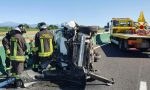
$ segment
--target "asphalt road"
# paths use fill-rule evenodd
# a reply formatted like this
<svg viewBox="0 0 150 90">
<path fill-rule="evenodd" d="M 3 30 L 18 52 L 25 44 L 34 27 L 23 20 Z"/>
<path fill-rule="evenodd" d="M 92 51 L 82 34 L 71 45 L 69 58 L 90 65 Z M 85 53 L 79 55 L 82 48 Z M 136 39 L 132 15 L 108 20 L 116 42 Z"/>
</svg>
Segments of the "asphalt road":
<svg viewBox="0 0 150 90">
<path fill-rule="evenodd" d="M 147 54 L 142 53 L 138 51 L 120 51 L 117 47 L 113 45 L 107 44 L 98 49 L 100 52 L 102 56 L 102 58 L 97 64 L 97 68 L 99 68 L 99 74 L 105 77 L 110 78 L 114 78 L 115 82 L 115 84 L 111 86 L 97 85 L 87 85 L 86 89 L 89 90 L 150 90 L 150 62 L 149 55 Z M 147 85 L 142 85 L 139 83 L 144 82 L 144 84 L 147 83 L 145 84 Z M 100 82 L 93 82 L 91 83 L 97 84 Z"/>
<path fill-rule="evenodd" d="M 149 55 L 147 54 L 142 53 L 138 51 L 130 51 L 124 52 L 126 51 L 121 51 L 115 46 L 113 46 L 109 44 L 106 44 L 96 50 L 98 52 L 102 55 L 102 58 L 95 65 L 98 70 L 98 74 L 103 76 L 107 78 L 114 78 L 115 82 L 115 84 L 111 86 L 106 86 L 101 82 L 98 81 L 88 82 L 87 83 L 85 90 L 150 90 L 150 62 Z M 62 87 L 55 84 L 53 84 L 49 82 L 40 82 L 42 83 L 37 84 L 32 87 L 27 88 L 22 90 L 30 89 L 33 90 L 81 90 L 78 88 L 74 88 L 76 87 L 69 88 L 69 85 Z"/>
</svg>

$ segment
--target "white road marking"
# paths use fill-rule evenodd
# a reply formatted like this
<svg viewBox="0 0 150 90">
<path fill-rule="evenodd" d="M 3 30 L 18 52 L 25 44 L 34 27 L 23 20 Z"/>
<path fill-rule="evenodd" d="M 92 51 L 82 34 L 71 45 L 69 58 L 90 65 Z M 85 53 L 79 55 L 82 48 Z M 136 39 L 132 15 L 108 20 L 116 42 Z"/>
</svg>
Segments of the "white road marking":
<svg viewBox="0 0 150 90">
<path fill-rule="evenodd" d="M 140 84 L 139 90 L 147 90 L 147 82 L 143 81 L 141 81 Z"/>
<path fill-rule="evenodd" d="M 109 41 L 108 43 L 100 45 L 101 47 L 107 45 L 111 43 Z"/>
<path fill-rule="evenodd" d="M 108 42 L 108 43 L 100 45 L 101 46 L 96 46 L 93 48 L 94 50 L 102 46 L 104 46 L 108 44 L 110 44 L 110 42 Z"/>
<path fill-rule="evenodd" d="M 118 45 L 119 45 L 119 41 L 112 39 L 111 40 L 112 42 Z"/>
<path fill-rule="evenodd" d="M 102 32 L 100 33 L 96 33 L 99 34 L 109 34 L 111 32 Z"/>
<path fill-rule="evenodd" d="M 101 46 L 97 46 L 93 48 L 95 49 L 94 50 L 100 47 Z"/>
<path fill-rule="evenodd" d="M 26 83 L 25 82 L 24 87 L 29 87 L 29 86 L 34 84 L 38 82 L 28 82 L 30 83 Z"/>
</svg>

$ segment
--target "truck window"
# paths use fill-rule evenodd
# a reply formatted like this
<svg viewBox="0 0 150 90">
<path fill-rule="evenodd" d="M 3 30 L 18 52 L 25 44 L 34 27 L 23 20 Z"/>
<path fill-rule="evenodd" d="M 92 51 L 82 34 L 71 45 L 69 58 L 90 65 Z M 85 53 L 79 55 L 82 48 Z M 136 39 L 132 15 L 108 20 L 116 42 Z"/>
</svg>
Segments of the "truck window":
<svg viewBox="0 0 150 90">
<path fill-rule="evenodd" d="M 119 26 L 119 22 L 115 20 L 113 20 L 113 25 L 114 27 Z"/>
<path fill-rule="evenodd" d="M 120 26 L 125 27 L 123 26 L 127 26 L 126 22 L 120 22 Z"/>
<path fill-rule="evenodd" d="M 128 21 L 128 26 L 132 26 L 132 22 L 130 21 Z"/>
</svg>

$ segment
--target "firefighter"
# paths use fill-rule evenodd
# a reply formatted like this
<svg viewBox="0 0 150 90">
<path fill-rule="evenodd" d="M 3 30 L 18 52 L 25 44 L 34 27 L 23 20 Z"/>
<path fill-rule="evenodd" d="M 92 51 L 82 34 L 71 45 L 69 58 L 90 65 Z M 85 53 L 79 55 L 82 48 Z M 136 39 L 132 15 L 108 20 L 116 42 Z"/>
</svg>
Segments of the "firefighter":
<svg viewBox="0 0 150 90">
<path fill-rule="evenodd" d="M 11 36 L 10 43 L 10 58 L 12 65 L 12 76 L 17 77 L 15 78 L 19 78 L 19 74 L 21 74 L 24 70 L 25 55 L 25 51 L 27 50 L 26 42 L 24 37 L 21 35 L 26 31 L 22 29 L 18 26 L 18 27 L 13 30 L 11 30 L 15 33 Z"/>
<path fill-rule="evenodd" d="M 37 48 L 34 48 L 38 51 L 36 53 L 37 57 L 38 58 L 34 59 L 34 63 L 33 68 L 36 72 L 38 70 L 40 72 L 47 67 L 47 66 L 49 63 L 49 61 L 53 53 L 54 49 L 54 39 L 53 35 L 47 28 L 46 23 L 42 22 L 40 23 L 39 24 L 39 29 L 40 31 L 36 33 L 35 38 L 35 47 Z M 47 65 L 43 66 L 41 65 L 44 65 L 45 62 L 48 62 L 46 63 Z"/>
<path fill-rule="evenodd" d="M 11 35 L 11 31 L 10 31 L 6 33 L 6 35 L 2 40 L 2 44 L 4 48 L 6 57 L 5 64 L 6 64 L 5 69 L 7 77 L 8 76 L 10 76 L 11 63 L 10 60 L 9 55 L 10 57 L 10 41 Z"/>
</svg>

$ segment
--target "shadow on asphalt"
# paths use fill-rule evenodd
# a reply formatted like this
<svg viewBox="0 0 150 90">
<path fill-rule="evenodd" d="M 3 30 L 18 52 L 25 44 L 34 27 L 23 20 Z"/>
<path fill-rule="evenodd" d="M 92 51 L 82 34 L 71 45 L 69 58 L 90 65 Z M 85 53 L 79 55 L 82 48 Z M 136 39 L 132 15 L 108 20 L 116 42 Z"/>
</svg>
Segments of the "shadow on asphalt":
<svg viewBox="0 0 150 90">
<path fill-rule="evenodd" d="M 134 58 L 149 58 L 149 55 L 145 53 L 143 53 L 139 51 L 135 50 L 137 51 L 134 50 L 133 52 L 133 50 L 123 51 L 120 50 L 117 45 L 115 45 L 108 43 L 110 41 L 105 41 L 104 43 L 104 39 L 103 41 L 100 37 L 96 37 L 96 44 L 101 46 L 102 49 L 107 57 L 119 57 Z"/>
<path fill-rule="evenodd" d="M 66 82 L 68 81 L 63 81 L 59 80 L 58 82 L 58 80 L 54 81 L 53 80 L 47 81 L 39 81 L 41 80 L 37 81 L 34 85 L 33 83 L 31 86 L 24 88 L 15 88 L 17 87 L 13 84 L 10 84 L 2 88 L 0 88 L 0 90 L 2 89 L 6 89 L 7 90 L 7 89 L 18 90 L 44 90 L 42 89 L 46 90 L 49 90 L 51 88 L 58 89 L 59 88 L 61 90 L 85 90 L 85 87 L 81 87 L 74 84 L 75 83 Z"/>
<path fill-rule="evenodd" d="M 27 88 L 28 89 L 32 90 L 33 89 L 36 87 L 36 89 L 43 87 L 43 89 L 47 89 L 51 88 L 58 89 L 59 88 L 61 90 L 85 90 L 85 88 L 82 88 L 78 86 L 75 86 L 74 84 L 62 81 L 42 81 L 40 82 L 35 84 Z"/>
<path fill-rule="evenodd" d="M 119 49 L 117 45 L 114 45 L 109 43 L 107 44 L 101 46 L 101 47 L 107 57 L 120 57 L 133 58 L 149 58 L 149 55 L 145 53 L 139 52 L 141 51 L 133 50 L 123 51 Z"/>
<path fill-rule="evenodd" d="M 35 86 L 46 88 L 44 87 L 49 88 L 53 88 L 51 87 L 56 88 L 58 89 L 59 88 L 61 90 L 85 90 L 85 86 L 84 88 L 79 87 L 81 86 L 76 86 L 73 84 L 65 82 L 59 81 L 52 81 L 48 82 L 41 82 L 34 85 L 33 86 L 33 87 L 37 87 Z M 86 86 L 106 86 L 106 84 L 102 83 L 93 82 L 95 83 L 91 82 L 87 82 Z M 27 88 L 30 89 L 32 90 L 32 88 Z M 51 84 L 50 85 L 50 83 L 51 83 Z"/>
</svg>

